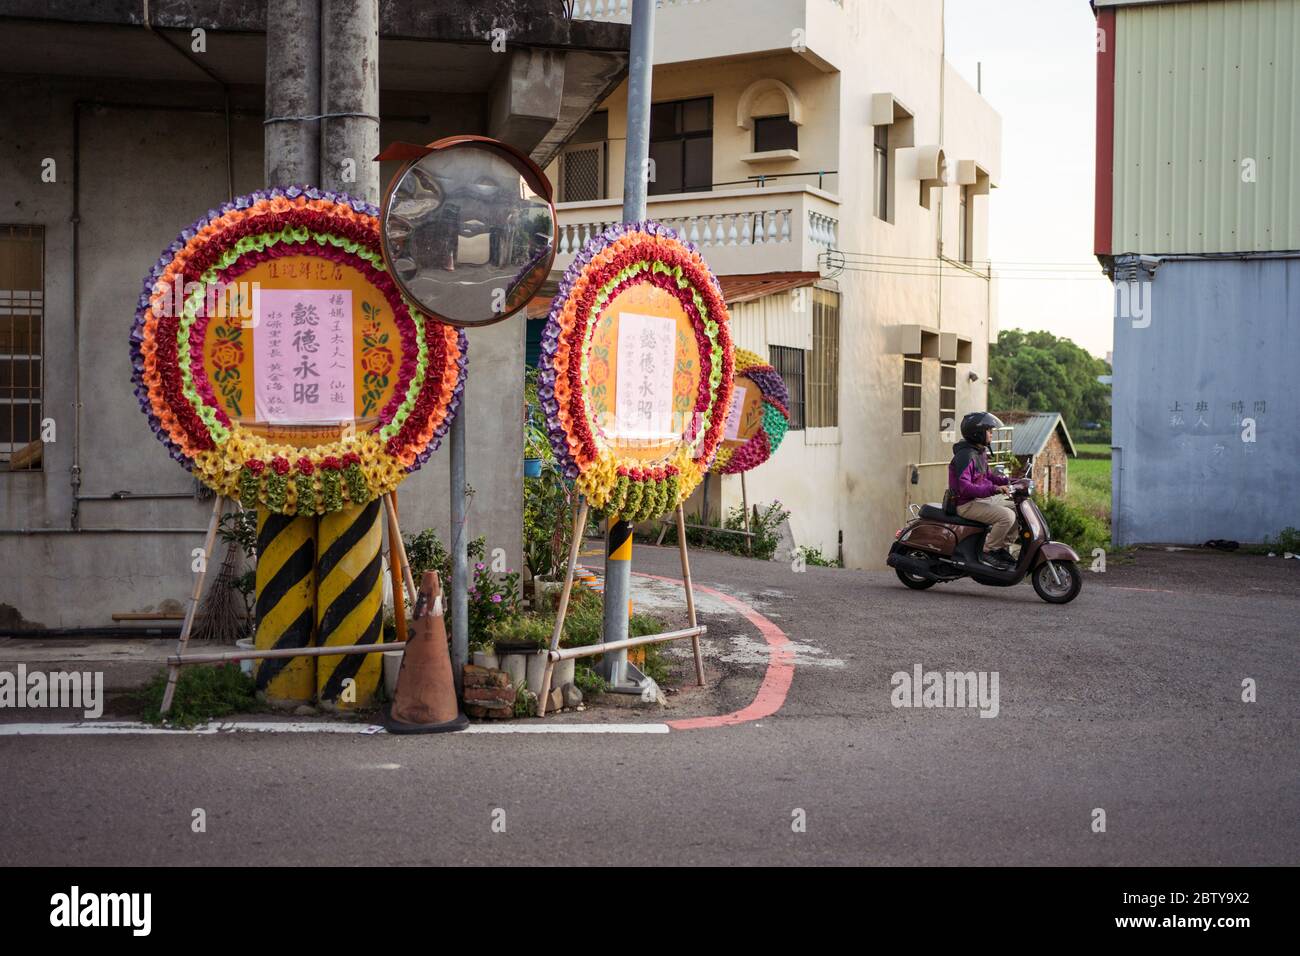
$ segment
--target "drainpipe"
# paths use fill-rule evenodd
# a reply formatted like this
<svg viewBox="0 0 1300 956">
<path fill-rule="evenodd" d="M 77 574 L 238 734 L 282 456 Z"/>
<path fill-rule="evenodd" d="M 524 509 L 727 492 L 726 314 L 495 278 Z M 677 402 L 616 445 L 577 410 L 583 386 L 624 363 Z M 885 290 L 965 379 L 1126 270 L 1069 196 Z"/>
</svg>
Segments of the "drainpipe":
<svg viewBox="0 0 1300 956">
<path fill-rule="evenodd" d="M 80 221 L 79 196 L 80 124 L 81 102 L 75 102 L 73 108 L 73 152 L 72 213 L 70 220 L 72 227 L 72 294 L 74 399 L 73 460 L 70 477 L 72 500 L 70 531 L 80 530 L 79 499 L 81 483 L 80 448 L 81 424 L 81 406 L 80 349 L 79 225 Z"/>
</svg>

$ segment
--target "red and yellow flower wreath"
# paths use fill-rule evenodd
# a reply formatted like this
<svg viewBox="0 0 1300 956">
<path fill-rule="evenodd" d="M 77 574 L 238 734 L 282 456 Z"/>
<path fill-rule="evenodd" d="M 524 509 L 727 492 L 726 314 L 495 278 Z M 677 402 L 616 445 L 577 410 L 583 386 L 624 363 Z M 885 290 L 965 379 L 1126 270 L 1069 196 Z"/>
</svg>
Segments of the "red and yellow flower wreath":
<svg viewBox="0 0 1300 956">
<path fill-rule="evenodd" d="M 156 436 L 166 445 L 171 456 L 217 493 L 283 514 L 318 514 L 365 502 L 392 490 L 433 453 L 458 409 L 465 376 L 466 341 L 463 333 L 420 312 L 402 296 L 386 270 L 380 244 L 377 207 L 347 196 L 310 187 L 288 187 L 242 196 L 196 220 L 167 248 L 144 281 L 130 343 L 135 392 Z M 215 392 L 228 396 L 227 374 L 242 360 L 244 345 L 238 338 L 238 324 L 206 313 L 207 288 L 231 282 L 262 261 L 301 254 L 341 262 L 359 271 L 383 295 L 400 331 L 399 354 L 384 369 L 398 362 L 396 390 L 372 429 L 307 449 L 270 441 L 232 421 Z M 204 370 L 203 347 L 209 327 L 222 341 L 214 352 L 216 389 Z M 386 356 L 368 358 L 377 367 Z"/>
<path fill-rule="evenodd" d="M 732 394 L 733 350 L 728 328 L 728 313 L 718 282 L 695 248 L 658 222 L 617 224 L 587 243 L 564 273 L 543 334 L 539 378 L 539 399 L 546 413 L 551 444 L 558 461 L 594 509 L 632 521 L 645 521 L 671 511 L 696 488 L 718 448 Z M 636 283 L 653 284 L 675 296 L 693 327 L 701 365 L 690 418 L 693 423 L 665 460 L 653 463 L 619 455 L 605 438 L 583 396 L 591 374 L 591 336 L 604 307 L 620 293 Z"/>
</svg>

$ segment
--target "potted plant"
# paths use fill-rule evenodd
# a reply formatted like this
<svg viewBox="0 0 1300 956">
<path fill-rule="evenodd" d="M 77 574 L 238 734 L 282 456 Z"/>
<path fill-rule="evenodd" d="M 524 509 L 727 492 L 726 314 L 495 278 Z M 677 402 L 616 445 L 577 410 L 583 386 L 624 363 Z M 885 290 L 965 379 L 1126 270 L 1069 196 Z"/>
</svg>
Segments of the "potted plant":
<svg viewBox="0 0 1300 956">
<path fill-rule="evenodd" d="M 534 609 L 553 609 L 562 586 L 563 572 L 572 535 L 574 490 L 552 458 L 543 461 L 540 478 L 526 483 L 524 498 L 524 552 L 527 569 L 532 577 Z"/>
</svg>

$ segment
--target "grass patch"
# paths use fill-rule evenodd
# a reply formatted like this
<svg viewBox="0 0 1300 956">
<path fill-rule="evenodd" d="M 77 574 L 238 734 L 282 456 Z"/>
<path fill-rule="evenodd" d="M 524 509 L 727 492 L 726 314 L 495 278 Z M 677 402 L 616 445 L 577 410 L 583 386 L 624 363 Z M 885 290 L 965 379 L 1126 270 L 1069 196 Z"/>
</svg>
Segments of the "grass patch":
<svg viewBox="0 0 1300 956">
<path fill-rule="evenodd" d="M 1065 498 L 1072 504 L 1109 526 L 1111 518 L 1111 462 L 1108 456 L 1104 459 L 1096 458 L 1078 458 L 1070 461 L 1068 468 L 1068 493 Z"/>
<path fill-rule="evenodd" d="M 254 682 L 237 664 L 189 666 L 181 669 L 171 710 L 165 721 L 168 725 L 188 728 L 234 713 L 251 711 L 258 708 Z M 167 671 L 159 671 L 134 697 L 142 704 L 141 719 L 156 725 L 164 724 L 160 710 L 167 681 Z"/>
<path fill-rule="evenodd" d="M 1078 459 L 1092 459 L 1103 458 L 1109 460 L 1112 454 L 1111 447 L 1108 443 L 1076 443 L 1075 448 Z"/>
</svg>

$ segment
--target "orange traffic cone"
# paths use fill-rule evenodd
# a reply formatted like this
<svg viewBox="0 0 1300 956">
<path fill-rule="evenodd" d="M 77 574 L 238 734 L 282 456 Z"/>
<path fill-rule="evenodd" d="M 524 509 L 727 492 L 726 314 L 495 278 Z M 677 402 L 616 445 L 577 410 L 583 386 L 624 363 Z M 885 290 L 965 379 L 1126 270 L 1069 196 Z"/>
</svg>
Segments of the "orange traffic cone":
<svg viewBox="0 0 1300 956">
<path fill-rule="evenodd" d="M 394 700 L 385 713 L 384 727 L 391 733 L 434 733 L 459 731 L 468 727 L 468 719 L 459 710 L 448 646 L 439 578 L 435 572 L 428 571 L 423 574 L 414 615 L 414 625 L 403 654 Z"/>
</svg>

